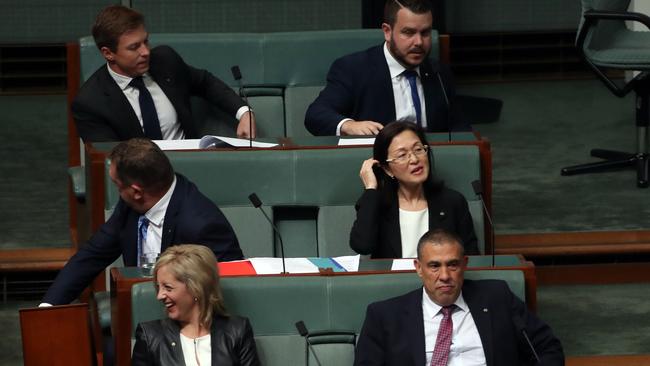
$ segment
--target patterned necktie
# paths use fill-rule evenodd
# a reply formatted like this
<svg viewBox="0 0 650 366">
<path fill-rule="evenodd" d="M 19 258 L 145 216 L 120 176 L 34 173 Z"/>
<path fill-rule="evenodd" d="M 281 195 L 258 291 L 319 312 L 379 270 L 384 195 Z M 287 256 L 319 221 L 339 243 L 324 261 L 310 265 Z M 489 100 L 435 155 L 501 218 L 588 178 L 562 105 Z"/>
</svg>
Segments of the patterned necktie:
<svg viewBox="0 0 650 366">
<path fill-rule="evenodd" d="M 150 221 L 143 215 L 141 215 L 138 220 L 138 226 L 137 249 L 137 265 L 140 266 L 141 264 L 141 259 L 143 252 L 143 245 L 146 241 L 148 226 Z"/>
<path fill-rule="evenodd" d="M 422 118 L 421 105 L 417 87 L 417 82 L 416 82 L 418 75 L 416 71 L 412 70 L 406 70 L 402 74 L 408 80 L 410 87 L 411 95 L 413 103 L 416 113 L 416 118 L 418 126 L 422 126 Z"/>
<path fill-rule="evenodd" d="M 441 310 L 443 314 L 443 318 L 441 321 L 431 362 L 431 366 L 446 366 L 448 361 L 450 348 L 452 339 L 453 328 L 453 324 L 451 316 L 456 305 L 444 306 Z"/>
<path fill-rule="evenodd" d="M 129 85 L 139 90 L 139 101 L 143 123 L 144 133 L 147 138 L 154 140 L 162 140 L 162 134 L 157 113 L 152 96 L 144 84 L 142 76 L 140 76 L 132 79 Z"/>
</svg>

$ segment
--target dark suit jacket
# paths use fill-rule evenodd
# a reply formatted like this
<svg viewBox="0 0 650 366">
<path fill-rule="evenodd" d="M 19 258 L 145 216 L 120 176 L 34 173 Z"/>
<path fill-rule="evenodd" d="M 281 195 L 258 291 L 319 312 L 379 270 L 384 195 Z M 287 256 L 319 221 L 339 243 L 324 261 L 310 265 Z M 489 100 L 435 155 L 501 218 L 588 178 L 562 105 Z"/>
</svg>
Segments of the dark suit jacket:
<svg viewBox="0 0 650 366">
<path fill-rule="evenodd" d="M 180 337 L 180 329 L 177 323 L 169 318 L 158 320 L 138 324 L 136 331 L 136 340 L 132 357 L 132 366 L 163 366 L 168 365 L 172 366 L 185 365 Z M 211 327 L 211 341 L 212 365 L 227 366 L 232 365 L 255 366 L 260 364 L 258 358 L 252 329 L 247 318 L 232 316 L 228 317 L 216 316 Z"/>
<path fill-rule="evenodd" d="M 356 204 L 357 216 L 352 228 L 350 236 L 350 246 L 356 252 L 364 255 L 369 254 L 374 258 L 402 258 L 401 236 L 399 218 L 399 207 L 396 200 L 391 206 L 382 203 L 381 193 L 376 189 L 366 189 Z M 478 249 L 477 240 L 473 226 L 473 221 L 464 197 L 456 191 L 443 187 L 439 192 L 432 193 L 432 197 L 428 198 L 429 222 L 429 229 L 441 228 L 455 233 L 460 236 L 463 241 L 466 255 L 480 254 Z"/>
<path fill-rule="evenodd" d="M 140 215 L 129 207 L 120 199 L 112 215 L 77 253 L 71 257 L 48 290 L 43 301 L 54 305 L 71 303 L 100 272 L 122 255 L 125 266 L 137 266 L 137 222 Z M 174 244 L 200 244 L 210 247 L 220 261 L 226 261 L 242 259 L 243 255 L 233 229 L 217 206 L 200 192 L 195 185 L 178 173 L 177 181 L 164 218 L 161 251 Z"/>
<path fill-rule="evenodd" d="M 192 96 L 199 96 L 233 116 L 244 103 L 231 88 L 207 71 L 195 68 L 186 64 L 180 56 L 169 46 L 160 46 L 151 50 L 149 73 L 158 84 L 175 108 L 178 120 L 186 138 L 200 138 L 200 121 L 196 121 L 192 115 L 190 100 Z M 107 70 L 107 66 L 103 65 L 85 82 L 72 104 L 72 111 L 79 135 L 84 142 L 105 141 L 122 141 L 137 137 L 144 137 L 144 132 L 135 113 L 124 94 Z"/>
<path fill-rule="evenodd" d="M 389 69 L 383 51 L 383 44 L 337 59 L 332 65 L 327 76 L 327 84 L 313 103 L 308 108 L 305 118 L 305 126 L 314 135 L 335 135 L 338 123 L 345 118 L 351 118 L 355 120 L 370 120 L 385 124 L 395 120 L 396 116 L 394 97 Z M 455 101 L 455 90 L 449 69 L 443 65 L 427 60 L 420 65 L 420 72 L 426 108 L 427 132 L 447 132 L 451 126 L 451 131 L 468 131 L 472 128 L 461 119 Z M 440 75 L 450 102 L 450 108 L 446 103 L 438 75 Z M 448 114 L 451 107 L 452 114 Z"/>
<path fill-rule="evenodd" d="M 532 364 L 532 353 L 521 333 L 513 322 L 513 317 L 521 319 L 527 333 L 544 366 L 564 365 L 563 349 L 560 342 L 545 323 L 528 311 L 524 303 L 511 292 L 504 281 L 496 280 L 470 281 L 465 280 L 462 290 L 462 294 L 469 308 L 480 336 L 486 360 L 487 366 L 507 366 Z M 422 301 L 423 292 L 421 288 L 404 295 L 368 305 L 366 317 L 356 349 L 355 365 L 413 365 L 418 366 L 425 365 L 425 346 Z"/>
</svg>

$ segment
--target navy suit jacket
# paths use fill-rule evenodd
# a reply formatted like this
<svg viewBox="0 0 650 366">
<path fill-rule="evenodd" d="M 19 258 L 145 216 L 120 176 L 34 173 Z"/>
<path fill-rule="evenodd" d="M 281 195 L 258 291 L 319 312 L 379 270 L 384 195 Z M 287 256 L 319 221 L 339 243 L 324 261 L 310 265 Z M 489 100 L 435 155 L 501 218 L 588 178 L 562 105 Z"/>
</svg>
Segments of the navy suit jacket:
<svg viewBox="0 0 650 366">
<path fill-rule="evenodd" d="M 511 292 L 504 281 L 496 280 L 483 280 L 479 281 L 465 280 L 462 289 L 462 294 L 469 308 L 479 333 L 486 359 L 487 366 L 506 366 L 534 364 L 532 354 L 521 332 L 513 322 L 513 317 L 520 319 L 543 365 L 548 366 L 557 366 L 564 365 L 563 349 L 560 342 L 545 323 L 528 311 L 524 303 Z M 423 366 L 426 360 L 422 302 L 423 290 L 420 288 L 405 295 L 368 305 L 366 317 L 356 349 L 355 365 L 406 365 Z"/>
<path fill-rule="evenodd" d="M 74 300 L 92 281 L 98 274 L 122 255 L 125 266 L 137 266 L 137 223 L 140 213 L 133 210 L 120 199 L 112 215 L 77 253 L 71 257 L 48 290 L 42 301 L 54 305 L 67 304 Z M 219 261 L 227 261 L 243 259 L 243 255 L 233 229 L 217 206 L 200 192 L 195 185 L 181 175 L 177 174 L 176 186 L 172 195 L 164 218 L 161 248 L 161 252 L 171 245 L 180 244 L 201 244 L 211 248 Z"/>
<path fill-rule="evenodd" d="M 383 44 L 363 51 L 344 56 L 333 63 L 327 75 L 327 84 L 316 99 L 308 108 L 305 118 L 305 126 L 314 135 L 335 135 L 338 123 L 345 118 L 351 118 L 355 120 L 369 120 L 386 124 L 396 119 L 395 105 L 390 73 L 383 51 Z M 461 119 L 455 100 L 455 90 L 449 69 L 441 64 L 427 60 L 420 65 L 420 72 L 426 108 L 427 132 L 460 131 L 470 131 L 471 127 Z M 448 107 L 441 84 L 441 80 L 450 103 Z"/>
<path fill-rule="evenodd" d="M 151 50 L 149 73 L 169 99 L 176 111 L 178 121 L 187 138 L 200 138 L 200 121 L 194 119 L 191 108 L 191 96 L 199 96 L 234 117 L 237 111 L 245 102 L 227 85 L 207 71 L 195 68 L 186 64 L 180 56 L 169 46 L 160 46 Z M 123 141 L 137 137 L 144 137 L 144 133 L 136 114 L 123 92 L 109 73 L 106 65 L 102 65 L 82 86 L 71 107 L 78 132 L 84 142 L 109 141 Z"/>
</svg>

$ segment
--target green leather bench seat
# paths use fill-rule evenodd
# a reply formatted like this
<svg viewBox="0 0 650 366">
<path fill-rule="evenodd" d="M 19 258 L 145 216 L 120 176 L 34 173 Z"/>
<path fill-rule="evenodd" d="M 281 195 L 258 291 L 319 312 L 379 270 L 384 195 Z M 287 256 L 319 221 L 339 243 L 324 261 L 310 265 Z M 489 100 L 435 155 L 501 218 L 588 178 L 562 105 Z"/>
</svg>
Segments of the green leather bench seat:
<svg viewBox="0 0 650 366">
<path fill-rule="evenodd" d="M 361 162 L 371 156 L 371 147 L 352 147 L 332 149 L 254 150 L 230 151 L 197 151 L 167 152 L 175 170 L 186 176 L 197 185 L 202 192 L 220 207 L 231 222 L 247 257 L 266 256 L 275 253 L 273 231 L 261 214 L 250 203 L 248 195 L 255 192 L 263 202 L 267 213 L 272 214 L 277 211 L 276 223 L 279 227 L 285 243 L 287 256 L 332 256 L 353 254 L 348 245 L 348 237 L 355 215 L 354 206 L 363 189 L 358 174 Z M 480 203 L 472 190 L 471 182 L 481 178 L 480 161 L 478 147 L 474 145 L 447 145 L 433 147 L 436 173 L 452 188 L 462 193 L 468 201 L 475 224 L 475 230 L 479 238 L 479 247 L 483 252 L 483 214 Z M 111 211 L 118 199 L 117 191 L 106 175 L 106 209 Z"/>
<path fill-rule="evenodd" d="M 392 273 L 390 274 L 326 276 L 294 276 L 224 277 L 221 282 L 227 308 L 230 313 L 245 316 L 250 319 L 256 338 L 258 351 L 263 365 L 305 365 L 305 343 L 296 330 L 294 324 L 298 321 L 304 321 L 310 332 L 341 330 L 350 331 L 358 334 L 363 324 L 367 304 L 400 295 L 421 286 L 421 281 L 415 273 Z M 155 292 L 151 282 L 144 282 L 132 286 L 132 328 L 134 332 L 138 323 L 164 317 L 164 309 L 155 298 Z M 350 364 L 354 349 L 349 342 L 349 335 L 330 336 L 329 343 L 322 338 L 315 347 L 320 358 L 329 359 L 328 364 Z M 507 281 L 512 291 L 521 299 L 525 298 L 524 277 L 522 271 L 508 270 L 471 270 L 466 272 L 466 279 L 501 279 Z"/>
</svg>

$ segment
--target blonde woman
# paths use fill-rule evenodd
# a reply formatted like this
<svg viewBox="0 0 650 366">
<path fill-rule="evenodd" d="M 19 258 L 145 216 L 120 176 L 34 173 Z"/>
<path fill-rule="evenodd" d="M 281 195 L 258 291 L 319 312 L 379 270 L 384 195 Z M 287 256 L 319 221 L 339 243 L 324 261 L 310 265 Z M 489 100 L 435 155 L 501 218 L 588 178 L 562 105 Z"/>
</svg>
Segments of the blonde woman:
<svg viewBox="0 0 650 366">
<path fill-rule="evenodd" d="M 209 248 L 199 245 L 181 245 L 170 247 L 163 253 L 153 269 L 153 278 L 157 291 L 157 299 L 164 304 L 168 318 L 138 324 L 136 331 L 136 341 L 132 358 L 132 365 L 177 365 L 196 366 L 219 365 L 259 365 L 252 328 L 247 318 L 229 315 L 226 312 L 220 288 L 215 256 Z"/>
</svg>

